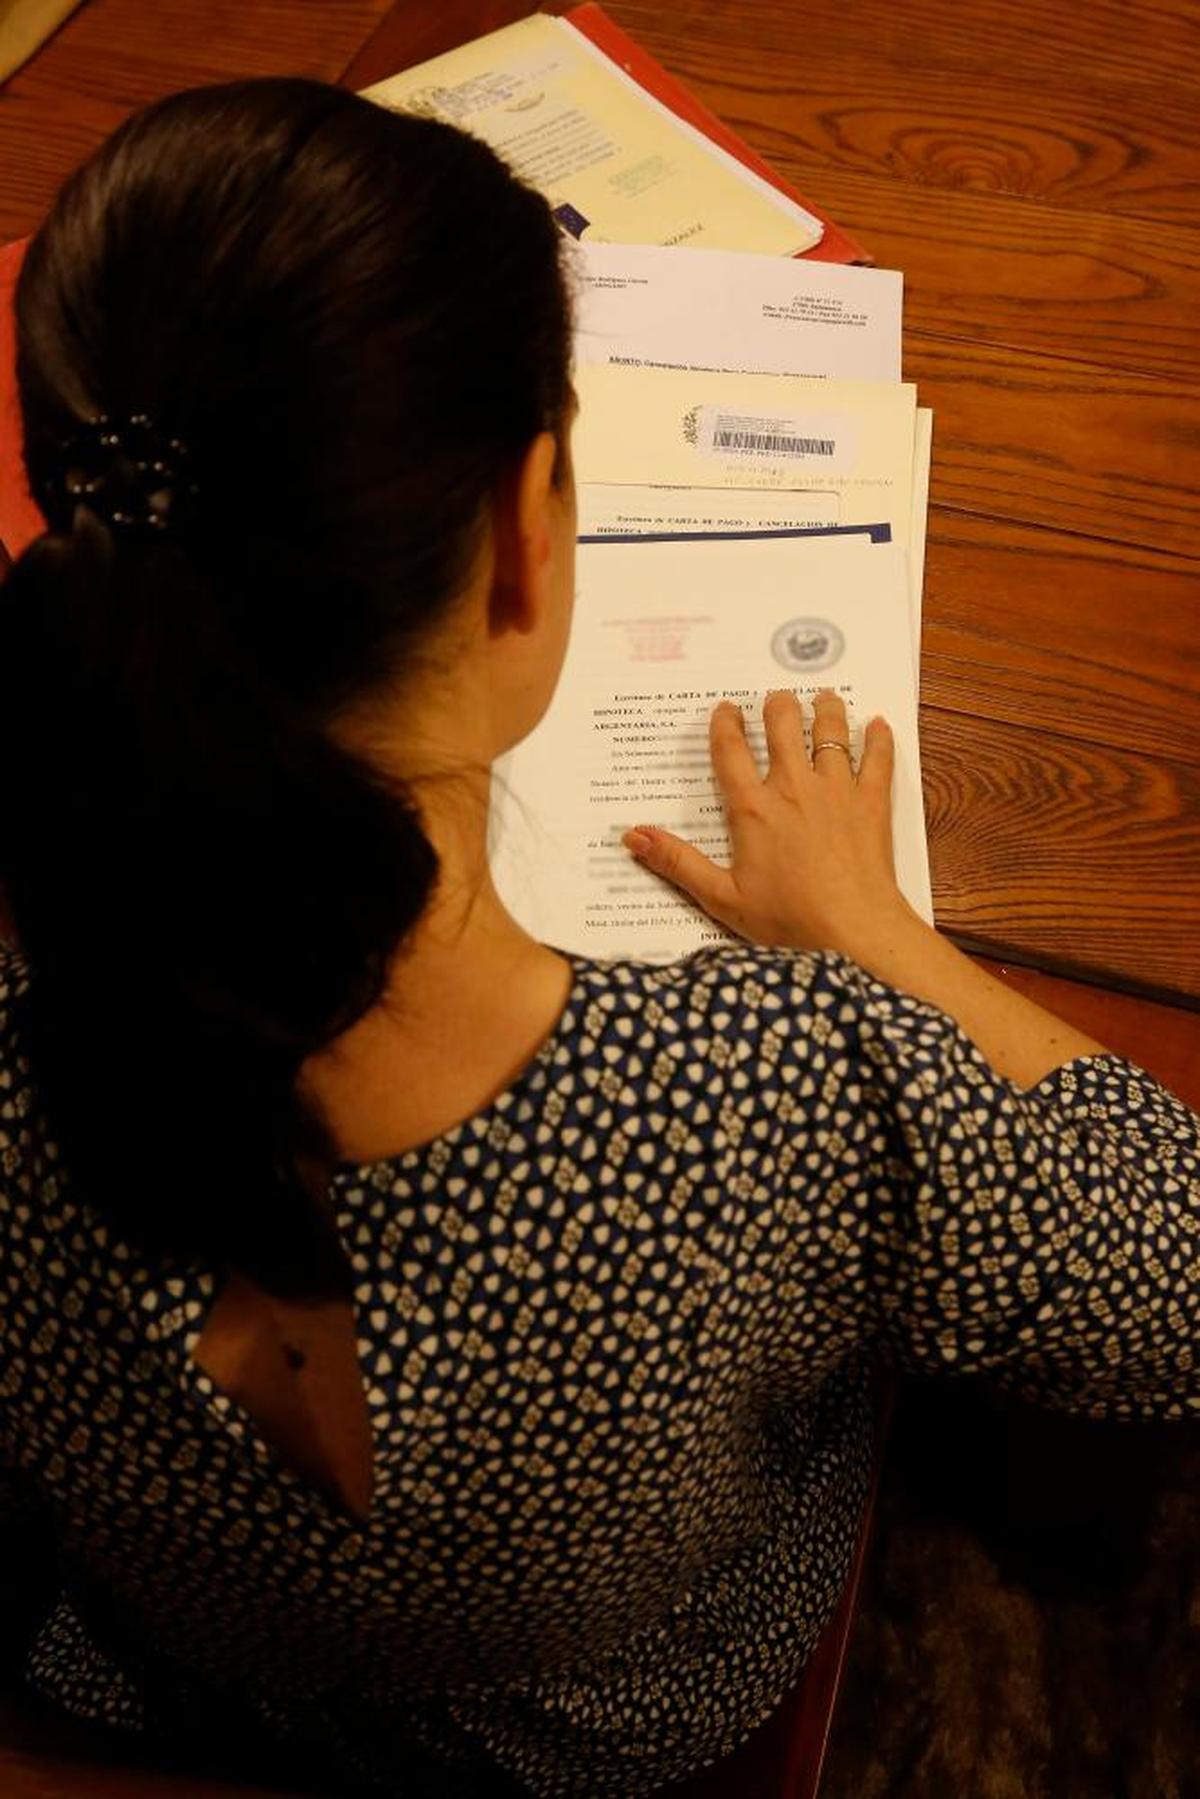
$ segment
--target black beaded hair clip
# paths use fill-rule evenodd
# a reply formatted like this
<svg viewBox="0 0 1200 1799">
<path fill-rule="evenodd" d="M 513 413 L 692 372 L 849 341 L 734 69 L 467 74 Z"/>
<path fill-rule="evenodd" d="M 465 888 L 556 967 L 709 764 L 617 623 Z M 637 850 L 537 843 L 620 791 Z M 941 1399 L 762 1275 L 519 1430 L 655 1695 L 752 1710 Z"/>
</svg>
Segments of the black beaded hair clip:
<svg viewBox="0 0 1200 1799">
<path fill-rule="evenodd" d="M 161 433 L 146 413 L 138 413 L 120 421 L 103 414 L 93 419 L 62 444 L 56 466 L 47 483 L 48 512 L 72 515 L 75 506 L 82 503 L 114 529 L 162 532 L 175 522 L 198 491 L 188 474 L 188 451 L 182 440 Z"/>
</svg>

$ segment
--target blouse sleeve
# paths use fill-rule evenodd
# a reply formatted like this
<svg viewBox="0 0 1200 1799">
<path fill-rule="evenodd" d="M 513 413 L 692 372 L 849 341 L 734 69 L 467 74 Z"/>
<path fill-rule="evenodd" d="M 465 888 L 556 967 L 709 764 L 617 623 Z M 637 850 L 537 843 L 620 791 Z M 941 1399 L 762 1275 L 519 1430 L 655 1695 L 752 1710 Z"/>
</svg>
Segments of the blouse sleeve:
<svg viewBox="0 0 1200 1799">
<path fill-rule="evenodd" d="M 953 1020 L 930 1005 L 895 992 L 839 958 L 823 971 L 837 993 L 825 1006 L 827 1029 L 839 1018 L 846 1043 L 840 1099 L 870 1121 L 860 1141 L 874 1144 L 873 1179 L 858 1185 L 865 1299 L 875 1332 L 914 1370 L 985 1374 L 1031 1399 L 1097 1416 L 1180 1417 L 1200 1413 L 1200 1119 L 1143 1071 L 1112 1055 L 1078 1058 L 1025 1091 L 998 1075 Z"/>
</svg>

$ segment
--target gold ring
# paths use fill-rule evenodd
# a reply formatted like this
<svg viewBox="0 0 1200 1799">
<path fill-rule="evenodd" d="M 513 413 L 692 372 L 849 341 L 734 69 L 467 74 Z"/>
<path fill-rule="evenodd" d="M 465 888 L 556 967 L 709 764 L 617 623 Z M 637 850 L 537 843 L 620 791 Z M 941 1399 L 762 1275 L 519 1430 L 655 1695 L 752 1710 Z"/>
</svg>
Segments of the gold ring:
<svg viewBox="0 0 1200 1799">
<path fill-rule="evenodd" d="M 838 750 L 847 755 L 849 761 L 851 753 L 848 745 L 844 744 L 837 740 L 827 740 L 814 743 L 812 752 L 814 757 L 822 750 L 833 748 Z"/>
</svg>

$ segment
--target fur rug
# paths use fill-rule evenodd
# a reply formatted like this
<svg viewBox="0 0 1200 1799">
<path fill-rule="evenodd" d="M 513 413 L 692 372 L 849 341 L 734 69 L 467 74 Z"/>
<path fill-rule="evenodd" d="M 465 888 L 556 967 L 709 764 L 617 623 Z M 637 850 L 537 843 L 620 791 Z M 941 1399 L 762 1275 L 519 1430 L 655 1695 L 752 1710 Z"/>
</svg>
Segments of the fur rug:
<svg viewBox="0 0 1200 1799">
<path fill-rule="evenodd" d="M 905 1389 L 893 1426 L 864 1595 L 830 1744 L 820 1799 L 1200 1799 L 1200 1433 L 1193 1425 L 1101 1426 L 1000 1404 L 970 1385 L 913 1385 Z"/>
</svg>

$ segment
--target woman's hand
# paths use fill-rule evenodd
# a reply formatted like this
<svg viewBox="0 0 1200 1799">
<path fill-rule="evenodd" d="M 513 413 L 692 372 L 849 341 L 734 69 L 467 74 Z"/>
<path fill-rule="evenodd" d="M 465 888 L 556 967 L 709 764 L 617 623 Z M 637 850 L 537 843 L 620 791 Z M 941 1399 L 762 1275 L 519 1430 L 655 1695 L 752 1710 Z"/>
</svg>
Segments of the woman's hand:
<svg viewBox="0 0 1200 1799">
<path fill-rule="evenodd" d="M 840 950 L 882 981 L 936 1005 L 958 1022 L 1000 1074 L 1028 1087 L 1073 1057 L 1106 1053 L 1100 1044 L 1002 985 L 942 937 L 907 904 L 896 885 L 892 860 L 890 798 L 893 758 L 891 732 L 881 719 L 870 723 L 858 777 L 850 770 L 846 714 L 840 698 L 826 691 L 816 696 L 812 760 L 805 751 L 802 709 L 793 694 L 769 694 L 764 706 L 770 772 L 762 778 L 746 741 L 740 709 L 725 701 L 710 721 L 713 761 L 727 811 L 733 862 L 727 870 L 667 831 L 638 827 L 623 840 L 640 861 L 678 886 L 721 923 L 759 944 Z"/>
<path fill-rule="evenodd" d="M 741 708 L 726 700 L 715 709 L 709 726 L 712 761 L 726 810 L 732 848 L 732 866 L 723 869 L 696 848 L 664 830 L 638 826 L 623 841 L 640 862 L 687 893 L 715 919 L 746 938 L 764 945 L 833 949 L 867 962 L 873 945 L 893 930 L 899 917 L 915 918 L 895 883 L 891 835 L 892 735 L 882 718 L 870 722 L 858 775 L 852 773 L 845 703 L 829 690 L 818 694 L 814 703 L 813 758 L 806 751 L 802 707 L 793 693 L 780 691 L 767 695 L 763 710 L 769 760 L 768 774 L 762 778 L 746 739 Z"/>
</svg>

